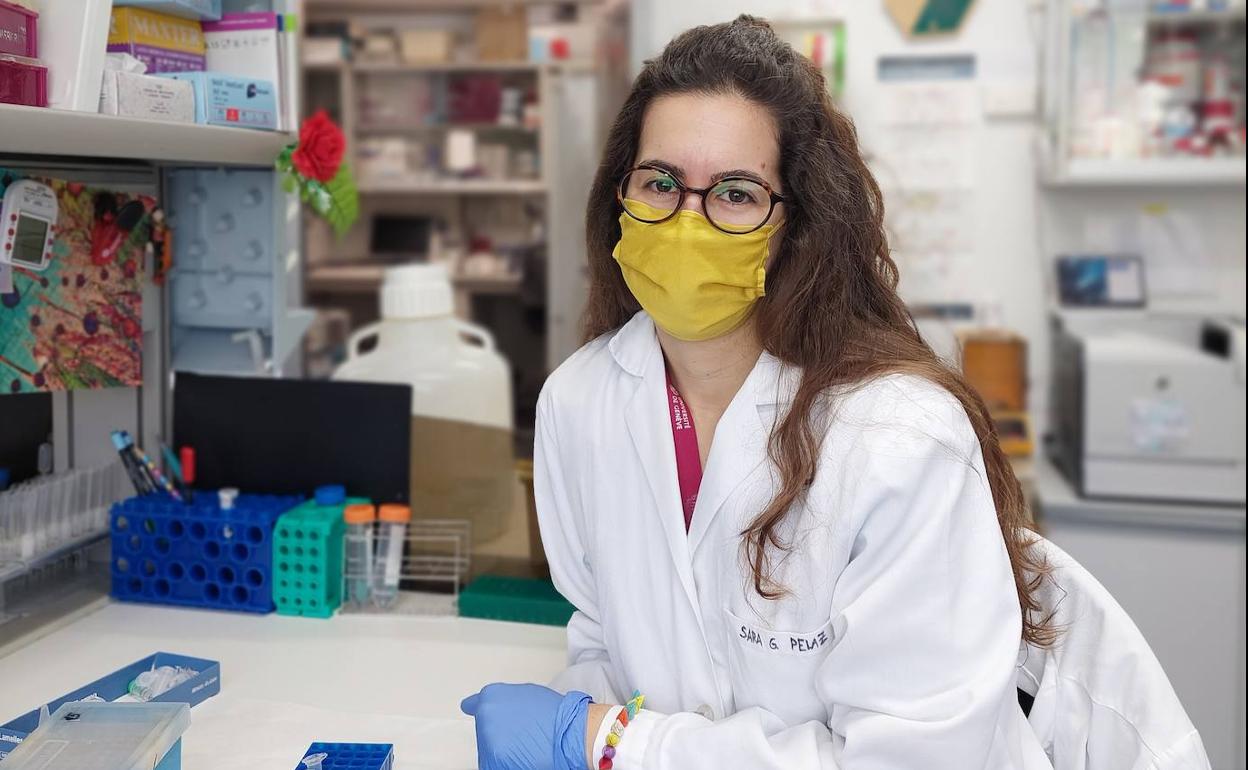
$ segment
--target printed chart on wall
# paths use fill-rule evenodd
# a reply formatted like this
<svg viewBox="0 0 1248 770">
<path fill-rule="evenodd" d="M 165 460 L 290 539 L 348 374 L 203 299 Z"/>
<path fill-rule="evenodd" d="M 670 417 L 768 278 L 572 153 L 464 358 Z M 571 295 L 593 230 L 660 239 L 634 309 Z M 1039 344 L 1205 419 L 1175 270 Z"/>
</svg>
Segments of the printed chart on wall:
<svg viewBox="0 0 1248 770">
<path fill-rule="evenodd" d="M 877 61 L 878 97 L 875 101 L 876 125 L 868 139 L 872 165 L 885 196 L 890 245 L 902 271 L 901 295 L 911 302 L 973 300 L 965 294 L 966 274 L 973 269 L 974 233 L 973 205 L 977 178 L 977 145 L 983 110 L 975 82 L 976 64 L 973 55 L 885 56 Z"/>
<path fill-rule="evenodd" d="M 33 250 L 43 258 L 0 264 L 7 274 L 0 289 L 0 394 L 132 386 L 141 384 L 142 322 L 142 273 L 155 202 L 151 197 L 91 188 L 82 184 L 53 179 L 33 179 L 40 190 L 50 190 L 55 199 L 56 214 L 46 250 Z M 18 174 L 0 168 L 0 195 L 23 179 Z M 2 227 L 21 231 L 26 222 L 14 211 Z"/>
</svg>

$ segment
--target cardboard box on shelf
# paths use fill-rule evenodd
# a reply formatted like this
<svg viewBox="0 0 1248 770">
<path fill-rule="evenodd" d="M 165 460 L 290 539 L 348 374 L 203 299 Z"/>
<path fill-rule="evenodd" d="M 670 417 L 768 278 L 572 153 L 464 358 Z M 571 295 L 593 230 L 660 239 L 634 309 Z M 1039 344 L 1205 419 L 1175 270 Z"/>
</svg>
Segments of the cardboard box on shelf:
<svg viewBox="0 0 1248 770">
<path fill-rule="evenodd" d="M 256 79 L 250 79 L 212 72 L 176 72 L 160 74 L 160 76 L 189 82 L 194 86 L 196 117 L 196 122 L 203 124 L 271 130 L 276 130 L 278 123 L 278 106 L 272 82 Z"/>
<path fill-rule="evenodd" d="M 445 63 L 451 61 L 454 37 L 450 30 L 442 29 L 403 29 L 398 32 L 400 59 L 406 64 L 413 65 Z"/>
<path fill-rule="evenodd" d="M 149 74 L 204 70 L 206 49 L 203 32 L 199 22 L 139 8 L 121 7 L 113 9 L 107 47 L 109 53 L 129 53 L 145 63 Z"/>
<path fill-rule="evenodd" d="M 286 17 L 271 12 L 225 13 L 219 21 L 204 23 L 203 28 L 206 47 L 206 70 L 252 79 L 260 79 L 272 83 L 275 89 L 279 106 L 278 129 L 283 130 L 293 128 L 292 122 L 297 118 L 297 108 L 288 102 L 294 80 L 293 64 L 287 61 L 288 49 L 293 47 L 289 39 L 294 30 L 287 30 Z"/>
<path fill-rule="evenodd" d="M 114 70 L 104 71 L 99 107 L 100 113 L 130 117 L 192 123 L 196 122 L 196 107 L 193 84 L 184 81 Z"/>
<path fill-rule="evenodd" d="M 524 8 L 520 6 L 500 6 L 495 8 L 485 8 L 478 12 L 476 18 L 476 41 L 478 58 L 483 61 L 524 61 L 528 51 L 528 29 L 527 18 Z"/>
</svg>

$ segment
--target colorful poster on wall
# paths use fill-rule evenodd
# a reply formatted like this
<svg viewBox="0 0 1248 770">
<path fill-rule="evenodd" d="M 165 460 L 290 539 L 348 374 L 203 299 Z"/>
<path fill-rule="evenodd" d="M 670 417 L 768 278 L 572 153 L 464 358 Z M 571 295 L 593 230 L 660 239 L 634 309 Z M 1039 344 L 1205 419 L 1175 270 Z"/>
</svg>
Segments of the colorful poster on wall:
<svg viewBox="0 0 1248 770">
<path fill-rule="evenodd" d="M 156 202 L 151 197 L 97 189 L 64 180 L 35 179 L 51 188 L 59 207 L 49 259 L 42 271 L 23 265 L 7 265 L 10 275 L 0 299 L 0 398 L 3 394 L 133 386 L 141 384 L 143 263 Z M 21 176 L 0 168 L 0 195 Z"/>
</svg>

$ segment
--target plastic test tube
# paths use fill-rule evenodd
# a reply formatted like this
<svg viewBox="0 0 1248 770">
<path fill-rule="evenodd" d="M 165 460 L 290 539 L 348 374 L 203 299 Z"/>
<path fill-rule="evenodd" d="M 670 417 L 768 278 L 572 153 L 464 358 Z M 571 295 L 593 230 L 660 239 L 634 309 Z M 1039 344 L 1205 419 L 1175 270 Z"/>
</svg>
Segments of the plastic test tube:
<svg viewBox="0 0 1248 770">
<path fill-rule="evenodd" d="M 373 570 L 373 528 L 376 517 L 375 507 L 370 504 L 353 504 L 345 506 L 343 514 L 347 529 L 345 538 L 346 576 L 347 587 L 346 594 L 346 601 L 357 606 L 367 604 L 370 598 Z"/>
<path fill-rule="evenodd" d="M 407 528 L 412 516 L 410 506 L 398 504 L 384 504 L 379 507 L 378 517 L 381 522 L 378 547 L 378 559 L 375 570 L 374 599 L 380 607 L 387 607 L 393 603 L 396 598 L 402 569 Z"/>
<path fill-rule="evenodd" d="M 322 752 L 306 756 L 300 761 L 304 766 L 304 770 L 321 770 L 323 761 L 329 756 L 328 753 Z"/>
</svg>

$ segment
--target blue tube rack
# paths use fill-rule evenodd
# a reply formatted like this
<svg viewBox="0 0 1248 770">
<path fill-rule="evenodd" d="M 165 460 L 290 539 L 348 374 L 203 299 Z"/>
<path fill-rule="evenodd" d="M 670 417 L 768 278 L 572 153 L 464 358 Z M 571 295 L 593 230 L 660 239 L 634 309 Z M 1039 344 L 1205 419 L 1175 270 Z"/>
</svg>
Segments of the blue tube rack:
<svg viewBox="0 0 1248 770">
<path fill-rule="evenodd" d="M 323 753 L 327 755 L 322 764 L 323 770 L 393 770 L 394 754 L 392 744 L 314 742 L 302 757 Z M 305 766 L 301 761 L 294 770 L 305 770 Z"/>
<path fill-rule="evenodd" d="M 231 510 L 221 510 L 216 493 L 200 492 L 189 505 L 160 494 L 133 497 L 113 505 L 110 516 L 112 595 L 119 600 L 262 613 L 274 610 L 272 591 L 272 530 L 278 516 L 302 502 L 301 497 L 245 494 L 237 498 Z"/>
</svg>

